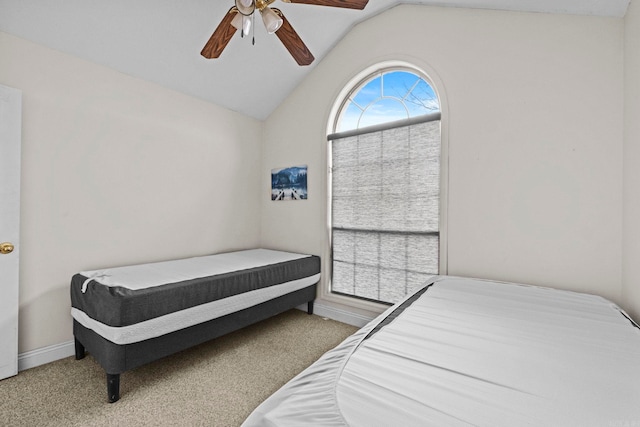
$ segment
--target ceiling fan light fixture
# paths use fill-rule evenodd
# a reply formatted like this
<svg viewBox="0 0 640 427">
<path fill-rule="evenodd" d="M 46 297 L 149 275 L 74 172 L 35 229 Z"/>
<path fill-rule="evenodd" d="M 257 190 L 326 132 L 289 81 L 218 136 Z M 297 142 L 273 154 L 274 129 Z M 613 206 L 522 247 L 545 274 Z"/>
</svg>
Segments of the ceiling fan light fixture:
<svg viewBox="0 0 640 427">
<path fill-rule="evenodd" d="M 235 5 L 241 15 L 248 16 L 254 13 L 255 9 L 256 9 L 255 0 L 235 0 Z"/>
<path fill-rule="evenodd" d="M 269 34 L 273 34 L 281 27 L 283 23 L 283 19 L 270 8 L 265 6 L 261 11 L 262 18 L 266 29 Z"/>
<path fill-rule="evenodd" d="M 249 34 L 251 27 L 251 18 L 247 16 L 237 13 L 231 22 L 231 25 L 237 29 L 242 31 L 243 36 Z"/>
<path fill-rule="evenodd" d="M 274 33 L 298 64 L 302 66 L 311 64 L 314 60 L 313 55 L 281 11 L 276 8 L 272 9 L 268 6 L 277 0 L 233 0 L 235 5 L 230 8 L 201 51 L 201 55 L 206 59 L 219 58 L 222 53 L 238 29 L 241 29 L 241 36 L 246 35 L 250 30 L 255 33 L 255 13 L 257 9 L 260 13 L 266 29 L 269 34 Z M 370 0 L 281 0 L 287 3 L 299 3 L 322 6 L 328 6 L 362 10 Z M 252 44 L 255 44 L 255 36 L 252 36 Z"/>
</svg>

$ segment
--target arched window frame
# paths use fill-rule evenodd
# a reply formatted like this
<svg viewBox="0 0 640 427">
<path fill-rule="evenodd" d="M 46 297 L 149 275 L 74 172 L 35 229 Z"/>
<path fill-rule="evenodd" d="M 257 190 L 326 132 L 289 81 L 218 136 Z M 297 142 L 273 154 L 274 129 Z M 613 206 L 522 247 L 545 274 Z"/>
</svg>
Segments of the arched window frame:
<svg viewBox="0 0 640 427">
<path fill-rule="evenodd" d="M 339 92 L 328 116 L 327 123 L 327 135 L 335 133 L 340 117 L 340 113 L 352 94 L 381 73 L 396 70 L 408 71 L 419 76 L 429 84 L 435 92 L 440 105 L 441 119 L 440 189 L 440 241 L 439 266 L 440 274 L 448 274 L 448 229 L 447 224 L 448 202 L 448 106 L 443 85 L 434 70 L 427 66 L 418 67 L 408 62 L 393 60 L 378 63 L 370 66 L 358 73 L 347 82 Z M 331 143 L 327 142 L 327 176 L 326 191 L 327 201 L 326 222 L 328 241 L 327 250 L 324 261 L 325 277 L 323 284 L 320 288 L 319 296 L 322 300 L 353 308 L 366 317 L 366 313 L 378 313 L 384 311 L 389 305 L 331 293 L 332 257 L 331 249 L 333 244 L 331 240 L 332 218 L 332 193 L 331 171 L 332 163 Z M 423 69 L 430 70 L 426 73 Z"/>
<path fill-rule="evenodd" d="M 430 80 L 426 76 L 414 69 L 403 66 L 393 66 L 378 69 L 361 80 L 349 90 L 342 100 L 335 116 L 333 126 L 329 133 L 347 131 L 352 129 L 342 129 L 340 125 L 348 107 L 352 104 L 362 110 L 361 114 L 358 120 L 358 124 L 354 129 L 363 127 L 360 122 L 367 111 L 381 100 L 393 100 L 402 104 L 406 114 L 402 119 L 407 119 L 417 116 L 412 115 L 409 106 L 411 102 L 407 100 L 414 92 L 417 86 L 423 81 L 433 89 L 433 86 Z M 384 80 L 385 76 L 395 72 L 403 72 L 415 75 L 420 80 L 416 80 L 411 88 L 407 88 L 407 93 L 403 96 L 391 95 L 384 92 L 385 86 Z M 379 96 L 367 105 L 360 105 L 355 99 L 363 89 L 379 78 L 380 80 L 380 92 Z M 430 112 L 440 111 L 439 108 Z M 438 98 L 437 92 L 435 95 Z"/>
</svg>

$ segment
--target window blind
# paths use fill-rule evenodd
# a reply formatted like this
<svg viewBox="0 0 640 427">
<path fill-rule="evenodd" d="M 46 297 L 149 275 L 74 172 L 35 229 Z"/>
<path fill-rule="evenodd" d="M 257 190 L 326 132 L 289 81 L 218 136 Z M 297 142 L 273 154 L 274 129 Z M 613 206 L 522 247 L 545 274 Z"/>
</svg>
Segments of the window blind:
<svg viewBox="0 0 640 427">
<path fill-rule="evenodd" d="M 331 171 L 332 191 L 332 292 L 389 303 L 394 303 L 423 284 L 429 276 L 438 273 L 439 258 L 440 134 L 440 115 L 436 114 L 403 124 L 398 121 L 390 127 L 379 127 L 358 132 L 331 135 L 332 167 Z"/>
</svg>

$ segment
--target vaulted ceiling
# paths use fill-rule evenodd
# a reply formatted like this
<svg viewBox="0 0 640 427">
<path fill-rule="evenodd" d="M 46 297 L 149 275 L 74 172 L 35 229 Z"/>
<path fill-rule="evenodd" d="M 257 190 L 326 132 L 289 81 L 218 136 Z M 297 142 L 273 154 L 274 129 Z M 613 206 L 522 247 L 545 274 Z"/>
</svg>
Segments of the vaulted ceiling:
<svg viewBox="0 0 640 427">
<path fill-rule="evenodd" d="M 363 11 L 338 8 L 279 2 L 272 4 L 282 11 L 316 58 L 310 66 L 298 66 L 275 35 L 268 35 L 259 21 L 255 26 L 255 46 L 249 37 L 241 38 L 237 31 L 219 59 L 207 60 L 200 55 L 200 51 L 231 6 L 233 0 L 76 0 L 0 0 L 0 30 L 67 53 L 208 101 L 258 119 L 265 119 L 341 39 L 355 25 L 401 3 L 488 9 L 603 16 L 622 18 L 630 0 L 370 0 Z"/>
</svg>

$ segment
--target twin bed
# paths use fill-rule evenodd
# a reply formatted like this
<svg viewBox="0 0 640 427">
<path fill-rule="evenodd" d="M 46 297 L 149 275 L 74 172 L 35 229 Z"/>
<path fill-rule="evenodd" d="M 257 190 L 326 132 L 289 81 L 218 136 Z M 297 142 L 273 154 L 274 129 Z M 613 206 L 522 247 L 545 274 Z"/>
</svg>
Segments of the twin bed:
<svg viewBox="0 0 640 427">
<path fill-rule="evenodd" d="M 306 303 L 309 314 L 313 313 L 313 304 L 320 275 L 320 259 L 316 256 L 263 249 L 248 250 L 186 259 L 82 272 L 73 276 L 71 283 L 71 296 L 73 324 L 77 359 L 83 358 L 87 349 L 106 371 L 108 400 L 113 403 L 119 399 L 120 373 L 210 340 Z"/>
<path fill-rule="evenodd" d="M 640 329 L 621 309 L 600 297 L 545 288 L 452 277 L 435 277 L 420 290 L 394 306 L 326 354 L 260 405 L 244 423 L 242 427 L 289 426 L 498 426 L 582 426 L 628 427 L 640 425 Z"/>
<path fill-rule="evenodd" d="M 419 290 L 392 307 L 322 357 L 256 408 L 242 427 L 287 426 L 521 426 L 640 426 L 640 327 L 616 305 L 597 296 L 525 285 L 447 276 L 434 276 Z M 310 314 L 320 272 L 320 259 L 314 256 L 259 249 L 169 262 L 86 272 L 73 276 L 71 291 L 77 359 L 88 349 L 106 371 L 109 401 L 118 400 L 119 373 L 240 328 L 307 302 Z"/>
</svg>

